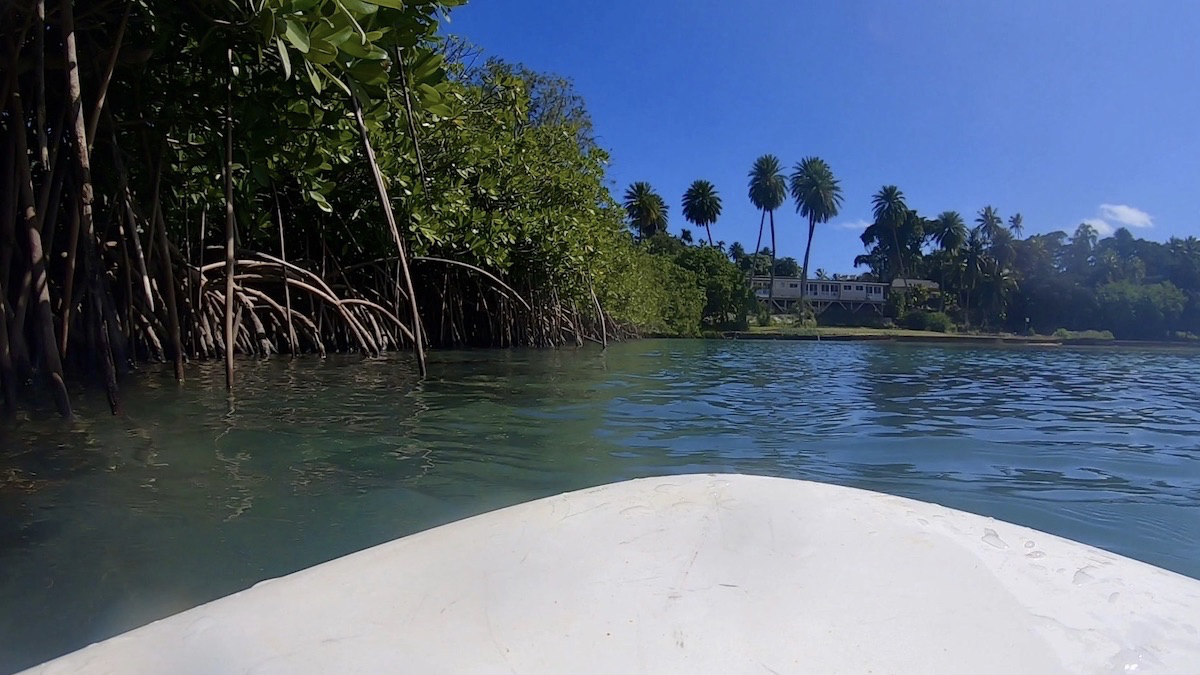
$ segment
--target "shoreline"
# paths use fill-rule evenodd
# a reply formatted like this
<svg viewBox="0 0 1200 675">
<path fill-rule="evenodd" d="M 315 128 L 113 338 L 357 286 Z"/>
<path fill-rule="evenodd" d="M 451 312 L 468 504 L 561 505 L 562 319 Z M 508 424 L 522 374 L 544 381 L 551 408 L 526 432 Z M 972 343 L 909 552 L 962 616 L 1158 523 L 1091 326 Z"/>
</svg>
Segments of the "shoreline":
<svg viewBox="0 0 1200 675">
<path fill-rule="evenodd" d="M 1059 338 L 1052 336 L 980 335 L 947 333 L 896 332 L 885 329 L 872 330 L 864 329 L 843 330 L 831 328 L 810 332 L 758 331 L 722 331 L 716 334 L 722 340 L 813 341 L 851 342 L 889 342 L 923 344 L 952 344 L 1054 347 L 1099 347 L 1169 349 L 1193 351 L 1200 351 L 1200 343 L 1193 343 L 1177 341 L 1154 341 L 1087 338 Z"/>
</svg>

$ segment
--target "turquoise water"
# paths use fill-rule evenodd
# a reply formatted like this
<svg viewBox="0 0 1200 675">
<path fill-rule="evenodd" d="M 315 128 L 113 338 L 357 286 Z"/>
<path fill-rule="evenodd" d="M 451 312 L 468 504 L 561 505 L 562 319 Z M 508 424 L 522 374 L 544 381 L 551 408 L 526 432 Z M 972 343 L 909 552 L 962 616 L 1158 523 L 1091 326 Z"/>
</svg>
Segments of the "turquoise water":
<svg viewBox="0 0 1200 675">
<path fill-rule="evenodd" d="M 730 471 L 805 478 L 883 491 L 1002 518 L 1085 542 L 1200 578 L 1200 361 L 1195 353 L 798 342 L 645 341 L 580 351 L 453 352 L 434 355 L 429 380 L 418 383 L 407 360 L 287 359 L 239 365 L 241 396 L 230 413 L 220 364 L 192 366 L 186 386 L 176 386 L 167 370 L 150 370 L 125 386 L 128 418 L 107 417 L 100 397 L 79 395 L 81 420 L 73 426 L 24 420 L 0 435 L 0 673 L 26 666 L 270 578 L 428 527 L 498 507 L 595 484 L 660 473 Z"/>
</svg>

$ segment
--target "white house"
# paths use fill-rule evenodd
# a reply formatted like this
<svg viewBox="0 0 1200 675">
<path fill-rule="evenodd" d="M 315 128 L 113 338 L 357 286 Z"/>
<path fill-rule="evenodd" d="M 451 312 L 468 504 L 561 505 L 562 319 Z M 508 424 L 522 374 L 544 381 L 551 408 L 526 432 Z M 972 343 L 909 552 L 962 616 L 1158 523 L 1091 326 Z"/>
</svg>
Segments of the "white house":
<svg viewBox="0 0 1200 675">
<path fill-rule="evenodd" d="M 807 290 L 801 295 L 801 279 L 793 277 L 775 277 L 773 295 L 767 291 L 771 288 L 771 277 L 759 276 L 752 278 L 751 284 L 757 298 L 764 303 L 773 296 L 775 309 L 787 311 L 803 297 L 819 311 L 836 304 L 855 312 L 865 306 L 871 307 L 878 311 L 884 302 L 890 289 L 902 291 L 909 288 L 928 288 L 936 290 L 939 286 L 936 282 L 913 279 L 897 279 L 891 284 L 849 280 L 811 279 L 807 281 Z"/>
</svg>

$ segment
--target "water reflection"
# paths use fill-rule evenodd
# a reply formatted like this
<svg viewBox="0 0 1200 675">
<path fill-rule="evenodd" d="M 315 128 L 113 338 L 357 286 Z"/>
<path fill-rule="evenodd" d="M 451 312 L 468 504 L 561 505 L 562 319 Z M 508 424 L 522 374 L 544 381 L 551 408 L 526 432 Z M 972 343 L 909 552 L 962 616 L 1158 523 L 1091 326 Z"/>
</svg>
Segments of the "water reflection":
<svg viewBox="0 0 1200 675">
<path fill-rule="evenodd" d="M 0 671 L 15 669 L 254 583 L 424 528 L 528 499 L 635 476 L 688 471 L 735 471 L 808 478 L 890 492 L 1013 520 L 1200 577 L 1200 366 L 1190 354 L 950 347 L 884 344 L 649 341 L 596 350 L 437 353 L 428 380 L 419 382 L 407 359 L 277 360 L 239 365 L 239 396 L 230 412 L 220 364 L 192 367 L 182 388 L 164 370 L 150 369 L 124 388 L 129 417 L 109 418 L 102 399 L 79 394 L 79 424 L 24 420 L 0 430 Z"/>
</svg>

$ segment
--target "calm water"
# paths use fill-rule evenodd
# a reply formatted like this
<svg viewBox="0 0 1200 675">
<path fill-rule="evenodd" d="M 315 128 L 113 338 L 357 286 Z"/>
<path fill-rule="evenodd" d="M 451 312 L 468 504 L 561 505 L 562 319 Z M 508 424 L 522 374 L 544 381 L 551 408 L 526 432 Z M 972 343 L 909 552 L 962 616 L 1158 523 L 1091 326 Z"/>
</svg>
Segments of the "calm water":
<svg viewBox="0 0 1200 675">
<path fill-rule="evenodd" d="M 434 525 L 528 499 L 627 478 L 674 472 L 733 471 L 814 479 L 889 492 L 1016 521 L 1200 578 L 1200 359 L 1189 353 L 947 347 L 842 343 L 645 341 L 598 351 L 463 352 L 435 355 L 429 380 L 418 384 L 406 360 L 362 362 L 355 359 L 279 361 L 241 365 L 239 405 L 229 413 L 220 366 L 193 367 L 183 389 L 161 370 L 126 386 L 128 418 L 108 418 L 95 398 L 81 400 L 82 421 L 71 427 L 23 421 L 0 436 L 0 672 L 17 669 L 273 577 Z"/>
</svg>

